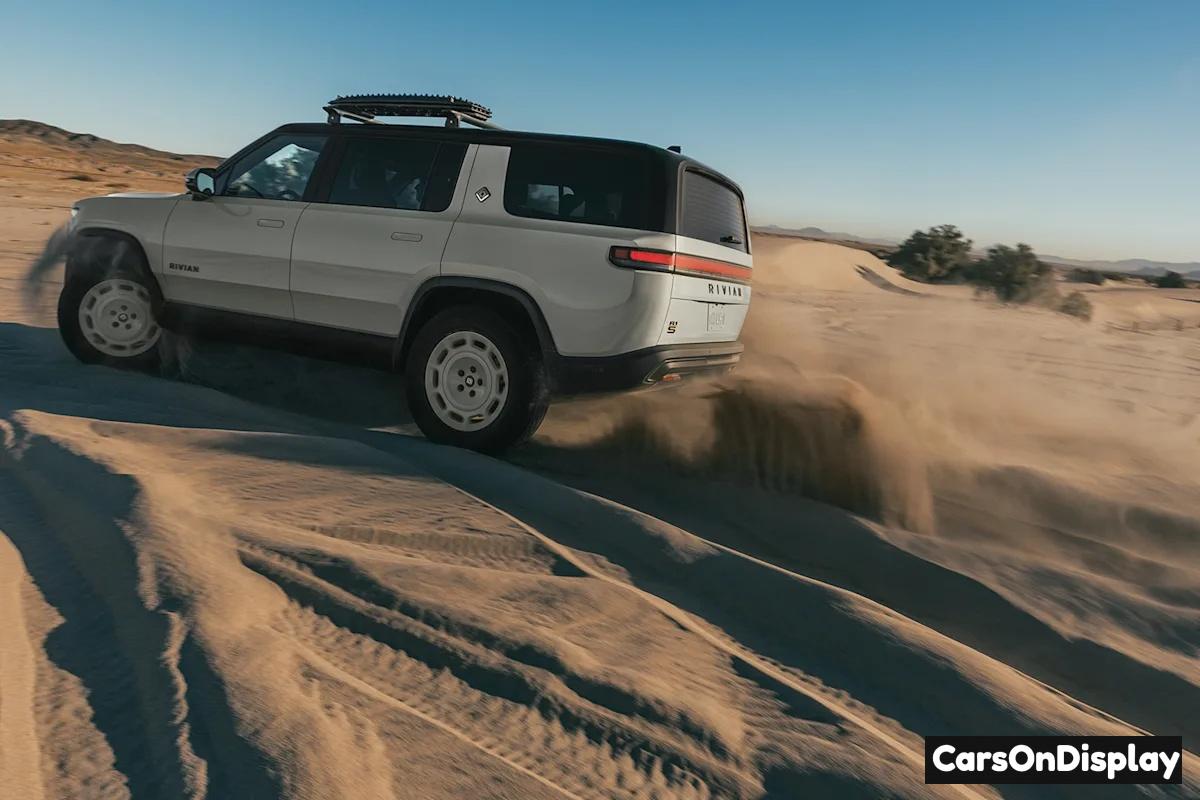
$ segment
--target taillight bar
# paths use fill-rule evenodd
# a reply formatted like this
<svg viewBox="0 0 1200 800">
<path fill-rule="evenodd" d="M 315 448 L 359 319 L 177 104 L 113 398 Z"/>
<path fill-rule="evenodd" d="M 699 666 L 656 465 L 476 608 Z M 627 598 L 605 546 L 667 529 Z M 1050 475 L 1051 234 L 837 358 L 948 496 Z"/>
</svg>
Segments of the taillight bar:
<svg viewBox="0 0 1200 800">
<path fill-rule="evenodd" d="M 615 246 L 610 249 L 609 259 L 615 265 L 628 268 L 697 275 L 704 277 L 715 277 L 728 281 L 743 283 L 751 283 L 752 268 L 730 262 L 668 251 Z"/>
</svg>

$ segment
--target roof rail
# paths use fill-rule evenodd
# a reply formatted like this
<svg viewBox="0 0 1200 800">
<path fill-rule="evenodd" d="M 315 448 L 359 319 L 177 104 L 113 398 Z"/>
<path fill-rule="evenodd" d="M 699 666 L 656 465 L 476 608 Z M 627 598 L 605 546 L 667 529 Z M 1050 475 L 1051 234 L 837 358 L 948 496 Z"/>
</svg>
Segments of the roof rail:
<svg viewBox="0 0 1200 800">
<path fill-rule="evenodd" d="M 329 124 L 337 124 L 344 118 L 366 123 L 378 123 L 377 117 L 445 117 L 447 127 L 458 127 L 464 122 L 481 128 L 496 129 L 500 127 L 489 121 L 492 114 L 490 109 L 466 99 L 451 96 L 412 94 L 341 95 L 322 107 L 327 112 Z"/>
</svg>

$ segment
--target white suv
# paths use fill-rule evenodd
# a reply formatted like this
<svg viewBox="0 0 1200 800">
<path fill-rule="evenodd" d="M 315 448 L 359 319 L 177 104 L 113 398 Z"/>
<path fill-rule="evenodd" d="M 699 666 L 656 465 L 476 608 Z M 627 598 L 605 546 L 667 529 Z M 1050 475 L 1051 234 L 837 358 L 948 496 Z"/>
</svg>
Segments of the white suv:
<svg viewBox="0 0 1200 800">
<path fill-rule="evenodd" d="M 488 451 L 503 450 L 534 433 L 552 396 L 643 387 L 692 374 L 730 369 L 740 358 L 739 334 L 750 300 L 751 255 L 742 192 L 733 181 L 670 148 L 594 138 L 503 131 L 491 125 L 487 109 L 455 98 L 393 95 L 340 98 L 327 105 L 327 123 L 282 125 L 218 166 L 189 173 L 183 194 L 121 194 L 83 200 L 72 209 L 75 238 L 59 303 L 59 326 L 68 348 L 84 362 L 147 367 L 157 365 L 161 329 L 311 349 L 328 358 L 376 352 L 388 366 L 404 370 L 410 411 L 423 433 L 435 441 Z M 377 124 L 377 116 L 445 116 L 446 126 Z"/>
</svg>

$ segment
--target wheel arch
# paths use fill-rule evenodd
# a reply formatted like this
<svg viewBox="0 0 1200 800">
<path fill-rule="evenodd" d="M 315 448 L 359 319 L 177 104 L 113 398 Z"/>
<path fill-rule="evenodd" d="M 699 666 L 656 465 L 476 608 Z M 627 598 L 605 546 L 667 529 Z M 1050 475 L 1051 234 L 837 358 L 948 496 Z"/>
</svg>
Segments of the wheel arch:
<svg viewBox="0 0 1200 800">
<path fill-rule="evenodd" d="M 456 305 L 476 303 L 492 309 L 514 322 L 519 331 L 536 344 L 546 366 L 554 374 L 559 356 L 551 331 L 539 306 L 527 292 L 513 285 L 489 279 L 451 276 L 436 276 L 422 283 L 414 294 L 404 318 L 396 343 L 393 359 L 395 367 L 403 365 L 413 341 L 424 322 L 443 309 Z"/>
<path fill-rule="evenodd" d="M 138 238 L 129 232 L 103 227 L 86 227 L 75 232 L 75 241 L 67 257 L 65 280 L 69 280 L 73 277 L 102 269 L 113 264 L 97 263 L 102 256 L 98 249 L 105 243 L 122 243 L 129 246 L 128 253 L 134 257 L 121 265 L 132 269 L 144 280 L 154 299 L 156 307 L 161 307 L 164 299 L 157 277 L 150 268 L 149 260 L 144 246 Z"/>
</svg>

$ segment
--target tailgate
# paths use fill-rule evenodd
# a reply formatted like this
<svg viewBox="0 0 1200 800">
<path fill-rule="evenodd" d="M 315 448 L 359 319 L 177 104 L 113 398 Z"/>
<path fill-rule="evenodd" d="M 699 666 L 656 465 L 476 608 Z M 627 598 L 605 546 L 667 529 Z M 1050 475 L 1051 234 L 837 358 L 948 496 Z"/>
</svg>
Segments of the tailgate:
<svg viewBox="0 0 1200 800">
<path fill-rule="evenodd" d="M 681 207 L 680 227 L 675 246 L 676 260 L 670 304 L 659 340 L 660 344 L 732 341 L 738 339 L 752 295 L 746 272 L 753 264 L 749 251 L 747 226 L 741 194 L 733 187 L 705 174 L 689 169 L 683 173 L 680 195 Z"/>
</svg>

